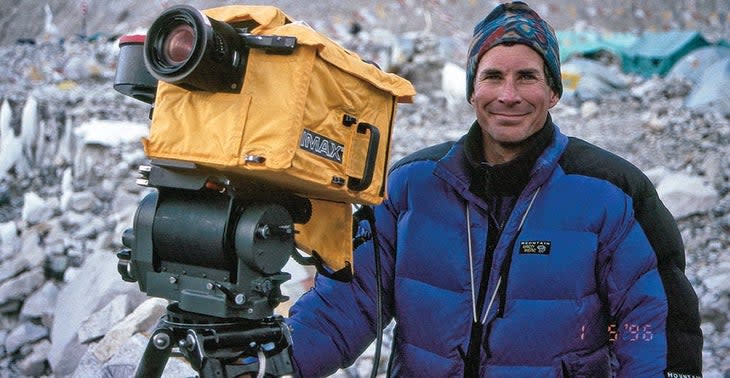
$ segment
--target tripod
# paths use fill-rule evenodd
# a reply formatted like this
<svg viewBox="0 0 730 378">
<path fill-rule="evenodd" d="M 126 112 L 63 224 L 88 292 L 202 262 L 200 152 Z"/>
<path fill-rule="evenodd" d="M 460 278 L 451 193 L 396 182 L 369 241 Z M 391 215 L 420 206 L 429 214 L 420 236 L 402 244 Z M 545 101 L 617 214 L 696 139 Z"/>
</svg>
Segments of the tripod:
<svg viewBox="0 0 730 378">
<path fill-rule="evenodd" d="M 141 290 L 151 296 L 165 298 L 171 301 L 148 342 L 136 373 L 137 378 L 160 377 L 173 350 L 182 354 L 202 378 L 226 378 L 244 375 L 254 377 L 271 377 L 292 374 L 293 368 L 289 352 L 292 337 L 283 317 L 274 315 L 274 307 L 289 299 L 281 293 L 280 285 L 292 276 L 281 270 L 295 249 L 292 210 L 300 222 L 305 223 L 312 206 L 307 201 L 276 191 L 264 190 L 251 183 L 238 183 L 188 164 L 161 162 L 139 168 L 145 185 L 158 188 L 142 199 L 135 215 L 134 226 L 123 233 L 122 242 L 126 248 L 117 254 L 119 273 L 126 282 L 138 282 Z"/>
<path fill-rule="evenodd" d="M 221 318 L 197 314 L 181 310 L 176 302 L 168 306 L 166 315 L 162 317 L 148 343 L 134 377 L 141 378 L 160 377 L 175 346 L 202 378 L 227 378 L 245 375 L 253 377 L 275 377 L 293 374 L 293 369 L 289 353 L 291 341 L 289 328 L 283 321 L 283 316 L 274 316 L 260 320 L 253 320 L 233 318 Z"/>
</svg>

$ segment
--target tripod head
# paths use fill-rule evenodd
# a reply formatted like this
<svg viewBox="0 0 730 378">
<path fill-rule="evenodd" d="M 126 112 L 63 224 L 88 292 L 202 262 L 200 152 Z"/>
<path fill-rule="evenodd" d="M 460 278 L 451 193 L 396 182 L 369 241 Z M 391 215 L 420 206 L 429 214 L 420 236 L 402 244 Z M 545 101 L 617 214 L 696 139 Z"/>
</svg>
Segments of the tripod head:
<svg viewBox="0 0 730 378">
<path fill-rule="evenodd" d="M 261 319 L 272 315 L 274 307 L 289 299 L 281 294 L 280 285 L 291 277 L 281 270 L 294 250 L 294 221 L 305 222 L 311 209 L 306 199 L 271 189 L 252 181 L 226 177 L 189 163 L 162 161 L 154 161 L 149 165 L 141 166 L 139 184 L 158 188 L 142 200 L 135 215 L 133 228 L 126 230 L 122 238 L 125 249 L 119 253 L 118 269 L 123 279 L 130 282 L 138 282 L 141 290 L 151 296 L 165 298 L 178 303 L 181 310 L 222 318 Z"/>
</svg>

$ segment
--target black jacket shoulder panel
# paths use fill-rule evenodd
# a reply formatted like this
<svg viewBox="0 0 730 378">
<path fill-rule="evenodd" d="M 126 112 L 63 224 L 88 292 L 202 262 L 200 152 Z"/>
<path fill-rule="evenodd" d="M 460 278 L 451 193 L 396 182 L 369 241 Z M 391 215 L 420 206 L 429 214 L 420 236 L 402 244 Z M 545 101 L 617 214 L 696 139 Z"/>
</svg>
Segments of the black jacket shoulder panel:
<svg viewBox="0 0 730 378">
<path fill-rule="evenodd" d="M 389 171 L 389 173 L 400 167 L 416 161 L 436 161 L 445 156 L 455 143 L 454 141 L 448 141 L 419 150 L 401 159 L 392 165 Z"/>
<path fill-rule="evenodd" d="M 644 174 L 635 166 L 621 157 L 578 138 L 570 137 L 567 148 L 560 160 L 560 165 L 567 174 L 575 174 L 593 177 L 605 180 L 620 188 L 635 200 L 639 197 L 655 195 L 652 184 Z"/>
</svg>

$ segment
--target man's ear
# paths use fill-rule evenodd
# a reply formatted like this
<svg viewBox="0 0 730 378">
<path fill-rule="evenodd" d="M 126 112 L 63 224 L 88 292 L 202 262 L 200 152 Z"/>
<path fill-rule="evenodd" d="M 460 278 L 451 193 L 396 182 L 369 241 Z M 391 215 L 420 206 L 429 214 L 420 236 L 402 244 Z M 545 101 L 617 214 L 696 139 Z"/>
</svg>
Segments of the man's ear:
<svg viewBox="0 0 730 378">
<path fill-rule="evenodd" d="M 551 95 L 549 108 L 552 108 L 559 102 L 560 98 L 555 91 L 551 89 Z"/>
</svg>

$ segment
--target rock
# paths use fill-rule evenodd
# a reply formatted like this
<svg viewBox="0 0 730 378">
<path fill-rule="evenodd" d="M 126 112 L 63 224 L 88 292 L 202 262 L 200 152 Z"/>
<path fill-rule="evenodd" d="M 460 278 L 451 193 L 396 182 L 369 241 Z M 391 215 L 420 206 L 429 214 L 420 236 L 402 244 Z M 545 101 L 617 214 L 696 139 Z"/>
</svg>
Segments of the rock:
<svg viewBox="0 0 730 378">
<path fill-rule="evenodd" d="M 98 202 L 94 194 L 88 191 L 81 192 L 77 192 L 72 194 L 69 199 L 68 205 L 71 210 L 81 213 L 91 211 L 97 206 Z"/>
<path fill-rule="evenodd" d="M 106 223 L 103 219 L 99 218 L 93 218 L 85 224 L 83 224 L 75 234 L 75 237 L 85 239 L 94 239 L 99 233 L 108 228 Z"/>
<path fill-rule="evenodd" d="M 730 214 L 726 214 L 728 215 L 723 216 L 719 222 L 719 224 L 721 227 L 726 233 L 730 233 Z"/>
<path fill-rule="evenodd" d="M 15 252 L 20 245 L 20 238 L 18 234 L 19 231 L 15 222 L 13 220 L 8 222 L 0 223 L 0 261 L 1 261 L 15 253 Z"/>
<path fill-rule="evenodd" d="M 730 259 L 725 258 L 725 261 L 721 262 L 715 266 L 710 276 L 706 277 L 703 281 L 705 286 L 710 293 L 724 303 L 714 303 L 711 307 L 717 308 L 721 311 L 730 307 L 728 304 L 730 303 L 730 282 L 727 278 L 730 274 Z"/>
<path fill-rule="evenodd" d="M 644 118 L 644 122 L 643 126 L 652 132 L 656 133 L 660 133 L 664 131 L 667 127 L 666 122 L 662 119 L 655 113 L 647 113 Z"/>
<path fill-rule="evenodd" d="M 90 218 L 89 214 L 79 212 L 71 211 L 67 211 L 59 217 L 60 219 L 61 225 L 64 229 L 64 235 L 70 230 L 77 230 L 83 226 L 83 225 L 87 224 Z"/>
<path fill-rule="evenodd" d="M 65 276 L 66 271 L 69 266 L 68 258 L 62 254 L 54 254 L 47 257 L 44 267 L 47 276 L 54 278 L 58 280 L 63 280 Z"/>
<path fill-rule="evenodd" d="M 0 329 L 0 358 L 6 357 L 4 356 L 8 353 L 6 353 L 5 344 L 6 339 L 10 331 L 6 329 Z"/>
<path fill-rule="evenodd" d="M 5 304 L 11 301 L 22 301 L 44 283 L 44 277 L 42 268 L 38 268 L 25 272 L 16 277 L 6 281 L 0 284 L 0 305 Z"/>
<path fill-rule="evenodd" d="M 32 352 L 25 357 L 17 364 L 19 372 L 27 376 L 31 376 L 36 377 L 41 376 L 45 373 L 47 365 L 47 355 L 51 345 L 50 341 L 46 340 L 41 340 L 40 342 L 33 345 Z"/>
<path fill-rule="evenodd" d="M 126 378 L 132 376 L 140 363 L 142 362 L 143 352 L 149 341 L 143 334 L 137 333 L 127 339 L 114 356 L 109 361 L 102 363 L 95 358 L 93 353 L 87 353 L 82 359 L 72 378 L 95 378 L 99 377 L 116 378 Z M 183 358 L 177 357 L 169 358 L 162 374 L 162 378 L 196 377 L 198 375 Z"/>
<path fill-rule="evenodd" d="M 45 257 L 45 252 L 39 244 L 40 240 L 39 235 L 31 229 L 23 235 L 21 239 L 22 249 L 22 253 L 15 254 L 7 260 L 0 264 L 0 283 L 17 275 L 22 272 L 36 268 L 41 267 Z"/>
<path fill-rule="evenodd" d="M 0 314 L 10 314 L 17 313 L 22 305 L 22 301 L 18 299 L 10 299 L 0 305 Z"/>
<path fill-rule="evenodd" d="M 108 263 L 117 257 L 108 251 L 97 251 L 89 255 L 75 278 L 64 287 L 59 294 L 55 310 L 56 314 L 51 332 L 52 347 L 49 353 L 49 362 L 54 372 L 61 375 L 71 374 L 86 350 L 86 346 L 82 345 L 77 338 L 77 332 L 83 321 L 100 308 L 110 299 L 120 294 L 129 293 L 131 298 L 143 298 L 136 285 L 122 281 L 114 263 Z"/>
<path fill-rule="evenodd" d="M 129 295 L 122 294 L 117 296 L 113 299 L 105 306 L 100 310 L 91 314 L 87 319 L 83 321 L 78 331 L 78 338 L 80 342 L 86 344 L 90 342 L 103 337 L 110 329 L 116 325 L 131 312 Z"/>
<path fill-rule="evenodd" d="M 0 206 L 8 205 L 10 202 L 11 198 L 10 187 L 3 183 L 1 184 L 0 185 Z"/>
<path fill-rule="evenodd" d="M 650 180 L 654 185 L 655 187 L 665 178 L 672 172 L 664 166 L 660 166 L 647 170 L 645 170 L 644 173 Z"/>
<path fill-rule="evenodd" d="M 56 217 L 43 224 L 48 228 L 44 233 L 44 243 L 47 249 L 49 255 L 53 253 L 63 253 L 65 249 L 66 240 L 68 237 L 68 233 L 66 230 L 66 225 L 61 222 L 64 216 L 63 212 L 61 217 Z"/>
<path fill-rule="evenodd" d="M 90 63 L 89 60 L 78 56 L 74 56 L 68 60 L 64 69 L 64 72 L 67 78 L 74 81 L 85 80 L 89 79 L 92 75 L 92 71 L 94 68 L 93 63 Z"/>
<path fill-rule="evenodd" d="M 133 334 L 151 329 L 166 312 L 167 301 L 160 298 L 150 298 L 139 306 L 135 310 L 119 323 L 114 326 L 94 348 L 92 352 L 97 360 L 104 362 L 114 356 L 119 349 Z"/>
<path fill-rule="evenodd" d="M 28 224 L 36 224 L 50 219 L 53 214 L 53 208 L 51 208 L 49 203 L 33 192 L 24 194 L 24 205 L 22 211 L 22 220 Z"/>
<path fill-rule="evenodd" d="M 593 118 L 599 114 L 600 110 L 599 106 L 593 101 L 587 101 L 582 104 L 580 108 L 581 114 L 583 118 L 589 119 Z"/>
<path fill-rule="evenodd" d="M 19 326 L 10 331 L 5 341 L 6 352 L 11 354 L 16 352 L 24 345 L 32 343 L 48 336 L 48 329 L 44 326 L 35 324 L 31 322 L 22 322 Z"/>
<path fill-rule="evenodd" d="M 43 286 L 28 297 L 24 302 L 20 312 L 20 320 L 29 320 L 40 319 L 42 324 L 49 328 L 52 326 L 53 312 L 57 299 L 59 291 L 58 285 L 51 281 L 47 281 Z"/>
<path fill-rule="evenodd" d="M 676 219 L 679 219 L 691 215 L 709 211 L 719 199 L 719 193 L 701 178 L 697 176 L 692 176 L 682 173 L 674 173 L 664 178 L 657 187 L 657 191 L 661 199 Z"/>
</svg>

